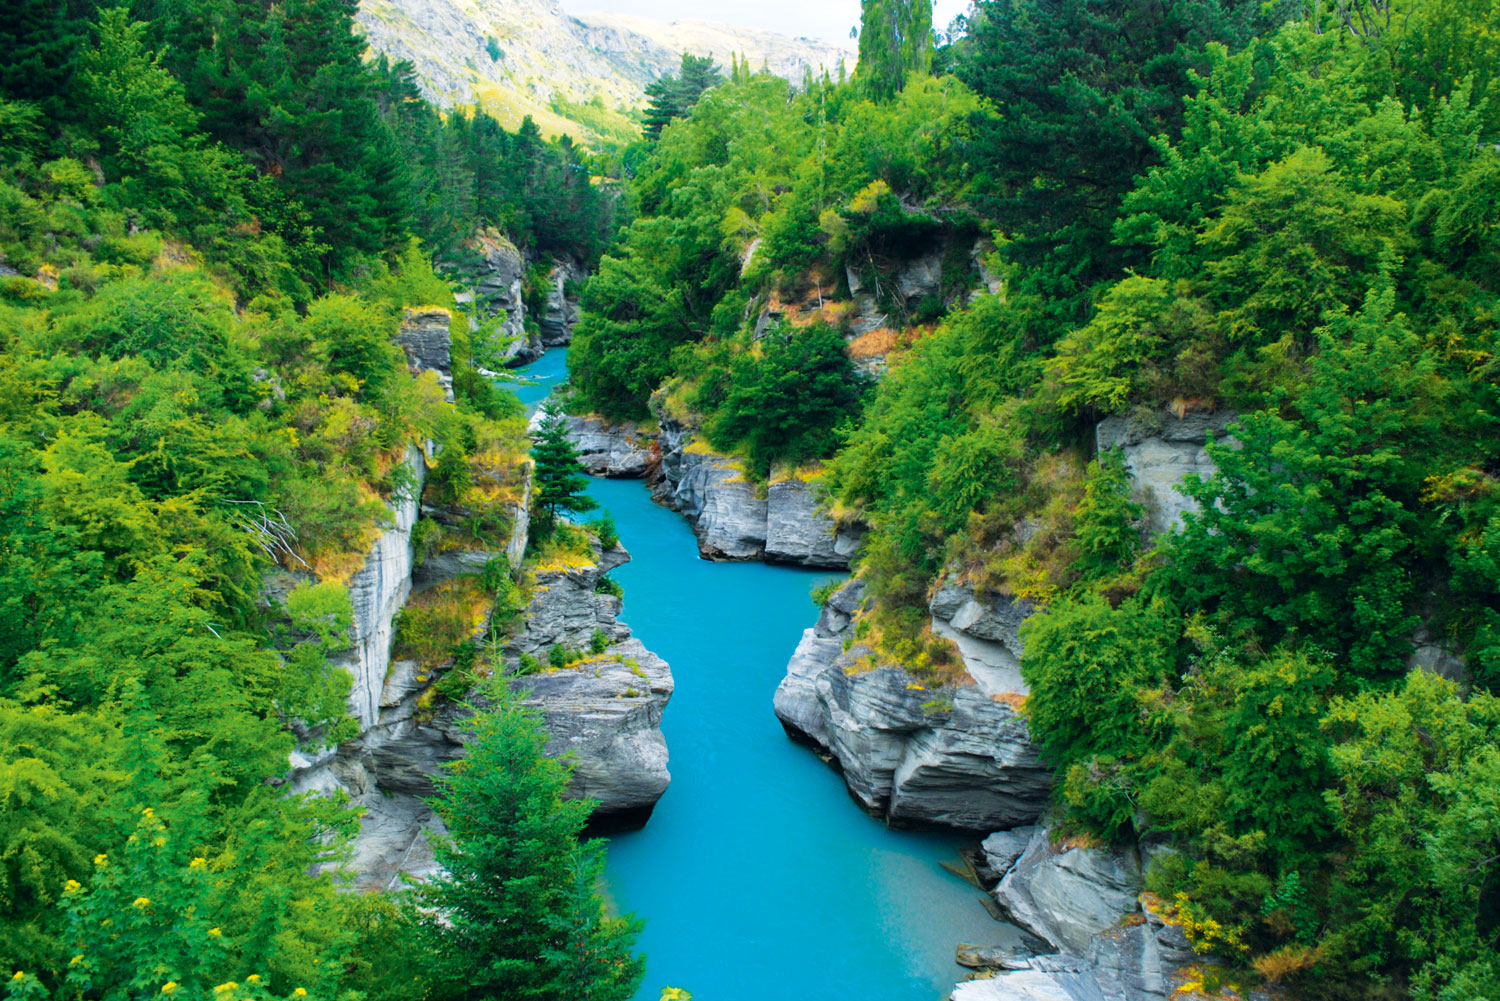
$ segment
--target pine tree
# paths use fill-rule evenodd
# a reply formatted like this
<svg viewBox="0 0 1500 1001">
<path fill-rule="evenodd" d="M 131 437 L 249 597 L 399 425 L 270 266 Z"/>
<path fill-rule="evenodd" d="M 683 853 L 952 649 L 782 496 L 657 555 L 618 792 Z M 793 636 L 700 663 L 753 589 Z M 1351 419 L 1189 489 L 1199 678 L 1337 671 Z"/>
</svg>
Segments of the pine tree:
<svg viewBox="0 0 1500 1001">
<path fill-rule="evenodd" d="M 908 74 L 925 73 L 930 69 L 932 56 L 932 15 L 931 0 L 863 0 L 859 38 L 859 60 L 856 73 L 871 98 L 878 101 L 889 99 L 904 88 Z"/>
<path fill-rule="evenodd" d="M 583 493 L 589 481 L 580 471 L 578 453 L 567 437 L 566 427 L 562 414 L 554 409 L 547 409 L 544 413 L 531 454 L 535 463 L 533 499 L 533 510 L 538 521 L 535 535 L 540 538 L 546 538 L 556 527 L 558 512 L 584 513 L 595 508 L 598 503 Z"/>
</svg>

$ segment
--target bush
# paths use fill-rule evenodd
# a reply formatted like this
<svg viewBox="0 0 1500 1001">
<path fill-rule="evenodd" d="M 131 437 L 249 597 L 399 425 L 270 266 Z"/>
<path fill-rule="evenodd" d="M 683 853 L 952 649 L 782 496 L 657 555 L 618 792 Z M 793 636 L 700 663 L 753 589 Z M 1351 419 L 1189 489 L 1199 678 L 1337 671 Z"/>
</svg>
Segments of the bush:
<svg viewBox="0 0 1500 1001">
<path fill-rule="evenodd" d="M 602 629 L 596 628 L 591 635 L 589 647 L 591 653 L 597 655 L 603 653 L 609 644 L 609 639 Z"/>
</svg>

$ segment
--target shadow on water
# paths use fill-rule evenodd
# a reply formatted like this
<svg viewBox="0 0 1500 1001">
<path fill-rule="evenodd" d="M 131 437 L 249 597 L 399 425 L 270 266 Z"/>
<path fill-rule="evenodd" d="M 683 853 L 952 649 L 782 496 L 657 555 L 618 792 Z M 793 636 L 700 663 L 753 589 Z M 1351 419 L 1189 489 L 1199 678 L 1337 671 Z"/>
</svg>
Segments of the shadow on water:
<svg viewBox="0 0 1500 1001">
<path fill-rule="evenodd" d="M 817 613 L 808 593 L 829 574 L 754 563 L 712 563 L 698 559 L 694 536 L 682 517 L 655 504 L 640 481 L 594 480 L 589 493 L 610 510 L 633 560 L 611 574 L 625 587 L 624 619 L 644 643 L 672 665 L 677 690 L 663 720 L 673 782 L 643 830 L 611 836 L 607 882 L 614 903 L 647 919 L 640 945 L 649 958 L 646 982 L 638 997 L 655 1001 L 664 984 L 686 988 L 700 1001 L 773 1001 L 784 998 L 929 1001 L 942 997 L 964 973 L 953 961 L 956 943 L 1018 944 L 1019 932 L 988 917 L 977 890 L 941 867 L 965 842 L 957 836 L 893 831 L 858 809 L 832 768 L 786 737 L 770 705 L 790 654 Z"/>
</svg>

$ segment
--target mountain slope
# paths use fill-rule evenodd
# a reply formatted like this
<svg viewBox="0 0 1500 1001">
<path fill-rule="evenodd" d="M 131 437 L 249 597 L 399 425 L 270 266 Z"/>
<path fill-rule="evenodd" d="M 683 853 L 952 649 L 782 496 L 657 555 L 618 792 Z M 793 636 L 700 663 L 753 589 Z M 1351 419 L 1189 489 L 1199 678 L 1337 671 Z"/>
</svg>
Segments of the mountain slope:
<svg viewBox="0 0 1500 1001">
<path fill-rule="evenodd" d="M 478 105 L 511 128 L 529 113 L 547 134 L 567 133 L 587 142 L 627 140 L 637 132 L 635 113 L 643 104 L 645 85 L 678 68 L 682 50 L 713 55 L 726 66 L 732 52 L 747 55 L 752 66 L 768 65 L 771 70 L 790 79 L 800 79 L 805 68 L 836 70 L 841 59 L 853 63 L 852 52 L 820 42 L 700 21 L 667 24 L 623 15 L 597 14 L 575 19 L 552 0 L 364 0 L 357 20 L 373 51 L 413 62 L 426 96 L 443 106 Z"/>
</svg>

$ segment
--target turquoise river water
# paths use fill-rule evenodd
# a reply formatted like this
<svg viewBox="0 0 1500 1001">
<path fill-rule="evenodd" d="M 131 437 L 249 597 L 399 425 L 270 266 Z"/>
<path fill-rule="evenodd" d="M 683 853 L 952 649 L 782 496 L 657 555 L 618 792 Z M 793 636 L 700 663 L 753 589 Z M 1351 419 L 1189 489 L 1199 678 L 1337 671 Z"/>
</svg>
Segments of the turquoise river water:
<svg viewBox="0 0 1500 1001">
<path fill-rule="evenodd" d="M 611 837 L 607 878 L 613 902 L 647 920 L 639 945 L 647 955 L 648 973 L 638 999 L 656 1001 L 663 985 L 685 988 L 699 1001 L 932 1001 L 943 996 L 964 973 L 953 961 L 956 943 L 999 944 L 1013 940 L 1014 930 L 989 918 L 976 889 L 938 865 L 956 858 L 963 841 L 955 836 L 893 831 L 858 809 L 833 769 L 787 738 L 772 711 L 772 696 L 804 628 L 816 619 L 809 591 L 830 575 L 757 563 L 714 563 L 699 559 L 692 530 L 680 515 L 654 504 L 641 481 L 594 480 L 589 492 L 612 513 L 633 561 L 612 573 L 625 589 L 623 618 L 641 641 L 671 664 L 677 687 L 663 719 L 673 781 L 644 829 Z M 520 373 L 538 381 L 517 388 L 530 410 L 565 373 L 565 353 L 556 349 Z"/>
</svg>

